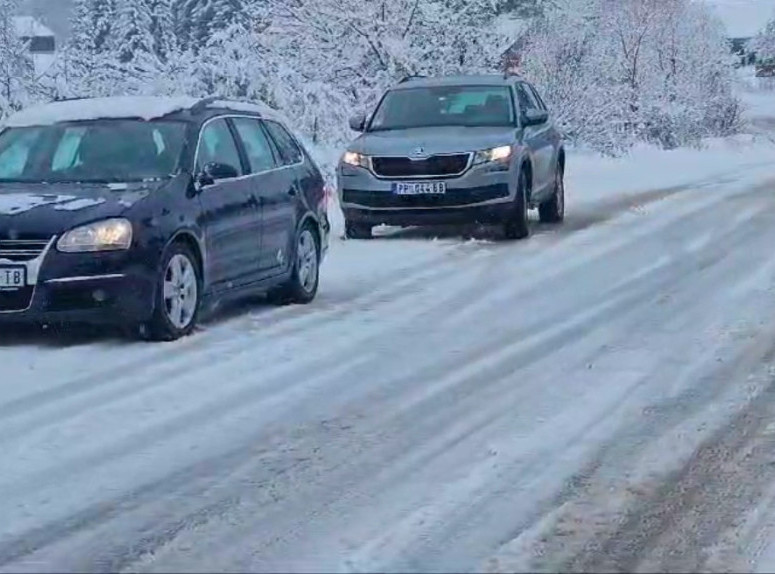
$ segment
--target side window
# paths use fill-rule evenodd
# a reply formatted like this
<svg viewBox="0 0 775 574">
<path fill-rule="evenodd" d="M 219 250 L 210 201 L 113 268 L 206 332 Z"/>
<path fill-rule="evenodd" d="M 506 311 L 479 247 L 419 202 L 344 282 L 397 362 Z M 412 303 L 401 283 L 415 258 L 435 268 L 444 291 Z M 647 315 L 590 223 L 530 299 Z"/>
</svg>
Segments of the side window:
<svg viewBox="0 0 775 574">
<path fill-rule="evenodd" d="M 283 165 L 291 165 L 299 163 L 303 160 L 303 153 L 292 137 L 284 127 L 278 123 L 273 121 L 264 121 L 264 124 L 275 142 L 280 152 L 281 158 Z"/>
<path fill-rule="evenodd" d="M 538 105 L 533 97 L 526 89 L 524 84 L 520 83 L 521 84 L 517 84 L 516 89 L 519 102 L 521 113 L 525 113 L 528 109 L 538 109 Z"/>
<path fill-rule="evenodd" d="M 540 95 L 533 85 L 529 85 L 530 90 L 536 102 L 537 102 L 540 109 L 545 111 L 548 110 L 548 109 Z"/>
<path fill-rule="evenodd" d="M 234 118 L 233 121 L 235 127 L 244 146 L 250 165 L 251 173 L 259 173 L 276 167 L 271 144 L 268 139 L 258 120 L 249 118 Z"/>
<path fill-rule="evenodd" d="M 16 130 L 10 131 L 8 136 L 9 142 L 0 148 L 0 178 L 15 178 L 21 176 L 24 172 L 31 154 L 33 148 L 37 143 L 40 130 L 36 128 L 24 128 Z"/>
<path fill-rule="evenodd" d="M 199 172 L 207 163 L 214 162 L 228 165 L 236 169 L 238 174 L 244 175 L 238 150 L 230 129 L 225 119 L 219 118 L 206 124 L 201 133 L 197 156 L 197 163 L 196 168 Z"/>
</svg>

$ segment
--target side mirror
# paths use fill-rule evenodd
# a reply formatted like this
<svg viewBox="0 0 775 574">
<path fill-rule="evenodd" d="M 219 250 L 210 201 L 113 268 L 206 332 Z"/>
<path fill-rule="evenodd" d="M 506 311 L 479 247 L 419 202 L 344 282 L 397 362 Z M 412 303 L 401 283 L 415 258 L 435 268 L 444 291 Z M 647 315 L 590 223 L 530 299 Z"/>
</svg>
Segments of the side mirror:
<svg viewBox="0 0 775 574">
<path fill-rule="evenodd" d="M 547 122 L 549 118 L 548 112 L 544 110 L 534 109 L 529 109 L 524 112 L 523 118 L 523 123 L 526 127 L 531 126 L 541 125 Z"/>
<path fill-rule="evenodd" d="M 366 118 L 365 114 L 358 114 L 351 117 L 349 121 L 349 125 L 352 130 L 358 132 L 363 132 L 365 128 Z"/>
<path fill-rule="evenodd" d="M 200 187 L 214 184 L 216 180 L 223 179 L 235 178 L 239 176 L 237 169 L 230 165 L 214 162 L 210 162 L 205 165 L 201 173 L 197 177 L 197 182 Z"/>
</svg>

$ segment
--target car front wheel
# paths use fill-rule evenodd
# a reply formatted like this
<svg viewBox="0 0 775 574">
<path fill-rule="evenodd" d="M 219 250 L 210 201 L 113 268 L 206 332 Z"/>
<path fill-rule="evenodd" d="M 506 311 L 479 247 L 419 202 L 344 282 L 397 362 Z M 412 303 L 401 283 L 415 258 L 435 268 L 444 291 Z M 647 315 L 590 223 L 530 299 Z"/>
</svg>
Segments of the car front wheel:
<svg viewBox="0 0 775 574">
<path fill-rule="evenodd" d="M 554 192 L 551 199 L 539 205 L 539 218 L 542 223 L 559 223 L 564 220 L 565 208 L 564 172 L 562 164 L 558 164 L 556 170 L 555 175 Z"/>
<path fill-rule="evenodd" d="M 515 200 L 504 223 L 503 231 L 506 239 L 513 240 L 526 238 L 529 234 L 528 215 L 528 183 L 526 170 L 522 169 L 520 172 Z"/>
<path fill-rule="evenodd" d="M 145 339 L 156 341 L 172 341 L 190 334 L 196 326 L 201 304 L 202 279 L 197 260 L 190 248 L 182 243 L 174 243 L 168 247 L 163 256 L 155 292 L 156 301 L 152 319 L 140 327 L 140 333 Z"/>
<path fill-rule="evenodd" d="M 373 236 L 373 227 L 370 225 L 358 222 L 346 221 L 345 226 L 345 239 L 371 239 Z"/>
</svg>

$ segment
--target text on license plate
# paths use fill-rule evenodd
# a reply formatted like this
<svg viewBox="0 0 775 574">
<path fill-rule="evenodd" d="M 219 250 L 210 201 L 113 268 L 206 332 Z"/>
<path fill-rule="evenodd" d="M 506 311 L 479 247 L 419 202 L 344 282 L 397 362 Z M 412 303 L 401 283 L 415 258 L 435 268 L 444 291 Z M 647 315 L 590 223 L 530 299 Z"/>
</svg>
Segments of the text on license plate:
<svg viewBox="0 0 775 574">
<path fill-rule="evenodd" d="M 26 268 L 19 266 L 7 267 L 9 266 L 0 266 L 0 289 L 14 289 L 26 286 Z"/>
<path fill-rule="evenodd" d="M 445 182 L 408 182 L 406 183 L 392 183 L 393 193 L 399 195 L 424 195 L 422 194 L 437 195 L 444 194 L 446 191 L 446 186 Z"/>
</svg>

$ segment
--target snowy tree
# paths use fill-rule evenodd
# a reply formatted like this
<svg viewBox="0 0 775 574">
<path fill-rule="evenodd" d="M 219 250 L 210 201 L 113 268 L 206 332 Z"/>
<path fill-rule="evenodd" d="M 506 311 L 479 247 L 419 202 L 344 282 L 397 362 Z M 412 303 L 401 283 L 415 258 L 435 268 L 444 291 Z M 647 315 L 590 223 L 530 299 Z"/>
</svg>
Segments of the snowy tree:
<svg viewBox="0 0 775 574">
<path fill-rule="evenodd" d="M 764 28 L 754 39 L 751 46 L 760 61 L 775 60 L 775 17 L 772 17 L 767 23 Z"/>
<path fill-rule="evenodd" d="M 134 60 L 136 56 L 148 56 L 155 53 L 155 41 L 152 30 L 153 16 L 153 0 L 119 0 L 116 23 L 114 29 L 114 40 L 119 60 L 124 63 Z"/>
<path fill-rule="evenodd" d="M 734 130 L 739 118 L 739 107 L 732 93 L 733 71 L 723 28 L 705 5 L 686 0 L 555 0 L 530 31 L 528 47 L 524 56 L 526 74 L 540 86 L 569 136 L 607 151 L 615 152 L 643 139 L 668 147 L 693 143 L 706 136 L 723 134 Z"/>
<path fill-rule="evenodd" d="M 36 81 L 33 63 L 29 54 L 27 43 L 18 36 L 15 24 L 14 17 L 18 14 L 19 0 L 0 0 L 0 119 L 12 112 L 27 104 L 33 95 Z"/>
</svg>

